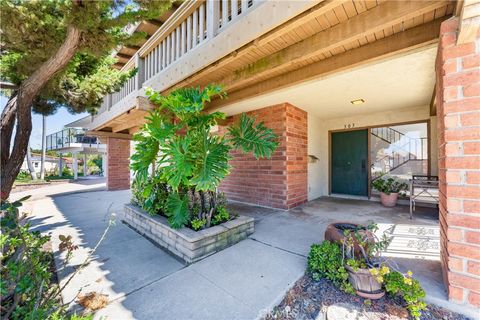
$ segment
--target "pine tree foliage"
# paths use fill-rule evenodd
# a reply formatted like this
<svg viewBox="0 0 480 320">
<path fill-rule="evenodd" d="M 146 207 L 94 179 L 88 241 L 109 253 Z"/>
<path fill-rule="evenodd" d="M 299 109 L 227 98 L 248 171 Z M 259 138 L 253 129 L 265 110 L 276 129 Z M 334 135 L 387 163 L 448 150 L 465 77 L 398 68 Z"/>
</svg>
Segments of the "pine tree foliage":
<svg viewBox="0 0 480 320">
<path fill-rule="evenodd" d="M 59 107 L 64 106 L 72 113 L 88 111 L 93 114 L 99 108 L 105 94 L 117 91 L 126 80 L 135 74 L 135 69 L 126 72 L 122 72 L 112 67 L 117 61 L 109 54 L 121 44 L 137 44 L 147 36 L 142 31 L 131 34 L 124 31 L 124 27 L 145 19 L 155 18 L 171 6 L 171 1 L 88 1 L 0 0 L 2 40 L 1 44 L 0 71 L 1 79 L 19 85 L 55 52 L 65 39 L 67 26 L 72 25 L 81 30 L 82 35 L 77 52 L 73 58 L 62 71 L 55 75 L 42 90 L 33 105 L 35 112 L 47 115 L 54 113 Z"/>
<path fill-rule="evenodd" d="M 123 72 L 111 67 L 117 61 L 110 55 L 121 45 L 137 45 L 147 34 L 140 32 L 127 33 L 128 28 L 142 21 L 159 17 L 171 6 L 172 0 L 103 0 L 99 1 L 79 0 L 0 0 L 1 37 L 0 46 L 0 80 L 17 84 L 17 90 L 1 91 L 10 98 L 1 113 L 0 132 L 0 141 L 2 152 L 0 158 L 1 200 L 7 199 L 26 153 L 29 139 L 32 130 L 31 111 L 47 115 L 53 114 L 59 107 L 66 107 L 72 114 L 87 111 L 95 115 L 106 94 L 118 91 L 126 80 L 136 73 L 135 69 Z"/>
</svg>

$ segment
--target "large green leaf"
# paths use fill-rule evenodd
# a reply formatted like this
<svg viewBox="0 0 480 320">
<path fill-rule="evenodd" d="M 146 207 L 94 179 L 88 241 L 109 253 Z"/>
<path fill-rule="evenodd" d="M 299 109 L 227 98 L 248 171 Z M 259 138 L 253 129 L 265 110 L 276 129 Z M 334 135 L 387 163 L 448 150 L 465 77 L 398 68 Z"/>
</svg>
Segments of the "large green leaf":
<svg viewBox="0 0 480 320">
<path fill-rule="evenodd" d="M 162 150 L 164 154 L 162 162 L 162 176 L 174 190 L 177 190 L 181 184 L 188 185 L 193 172 L 194 160 L 191 149 L 192 147 L 192 141 L 190 136 L 186 135 L 187 136 L 176 136 L 169 140 L 168 142 Z"/>
<path fill-rule="evenodd" d="M 216 136 L 211 136 L 205 129 L 199 136 L 197 140 L 199 143 L 194 147 L 195 167 L 193 176 L 190 182 L 192 186 L 194 184 L 197 191 L 215 190 L 220 182 L 229 172 L 230 167 L 228 163 L 230 147 L 225 142 L 223 138 Z"/>
<path fill-rule="evenodd" d="M 149 167 L 152 163 L 157 157 L 159 150 L 159 142 L 154 138 L 147 132 L 142 131 L 134 135 L 134 141 L 136 141 L 134 154 L 131 157 L 131 163 L 130 167 L 135 173 L 138 178 L 143 182 L 148 176 L 148 171 Z"/>
<path fill-rule="evenodd" d="M 273 131 L 265 126 L 263 122 L 261 122 L 255 125 L 255 118 L 250 117 L 243 113 L 237 123 L 228 128 L 230 141 L 235 147 L 241 149 L 244 153 L 252 152 L 256 158 L 270 158 L 273 153 L 276 149 L 278 145 L 277 136 Z"/>
<path fill-rule="evenodd" d="M 172 121 L 173 116 L 159 110 L 154 110 L 146 117 L 147 123 L 144 125 L 143 130 L 144 132 L 148 132 L 150 136 L 154 139 L 158 140 L 159 143 L 163 143 L 167 139 L 177 130 L 179 129 L 179 126 L 175 125 Z"/>
<path fill-rule="evenodd" d="M 199 88 L 182 88 L 175 90 L 166 96 L 162 96 L 161 94 L 147 87 L 146 93 L 150 100 L 159 106 L 163 110 L 167 110 L 173 113 L 177 117 L 182 120 L 187 120 L 193 116 L 198 115 L 204 108 L 206 102 L 210 102 L 212 97 L 217 96 L 224 97 L 226 94 L 222 87 L 223 86 L 211 84 L 207 86 L 202 90 Z"/>
<path fill-rule="evenodd" d="M 187 224 L 189 220 L 188 197 L 183 196 L 176 192 L 170 194 L 167 200 L 167 210 L 166 215 L 168 216 L 168 220 L 171 227 L 175 229 L 181 228 Z"/>
</svg>

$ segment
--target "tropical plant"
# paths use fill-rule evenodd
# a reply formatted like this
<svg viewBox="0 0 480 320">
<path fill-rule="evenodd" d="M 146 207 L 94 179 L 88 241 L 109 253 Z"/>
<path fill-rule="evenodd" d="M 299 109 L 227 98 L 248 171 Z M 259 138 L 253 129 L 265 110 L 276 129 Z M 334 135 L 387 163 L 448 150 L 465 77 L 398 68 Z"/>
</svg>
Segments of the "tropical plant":
<svg viewBox="0 0 480 320">
<path fill-rule="evenodd" d="M 219 198 L 217 188 L 222 180 L 230 173 L 229 154 L 233 149 L 239 149 L 246 153 L 251 153 L 257 158 L 271 157 L 277 146 L 277 136 L 261 122 L 255 124 L 255 119 L 242 113 L 238 122 L 228 127 L 225 135 L 212 133 L 212 127 L 216 126 L 219 120 L 224 120 L 227 116 L 222 112 L 205 113 L 205 105 L 215 96 L 222 98 L 227 95 L 220 85 L 210 85 L 204 88 L 184 88 L 176 90 L 165 96 L 148 88 L 146 94 L 157 107 L 146 119 L 146 123 L 134 137 L 136 144 L 131 167 L 135 172 L 135 183 L 142 186 L 143 207 L 151 213 L 159 213 L 167 216 L 171 227 L 178 228 L 188 225 L 195 219 L 195 228 L 206 227 L 222 222 L 231 217 L 225 213 L 226 208 L 218 206 Z M 168 193 L 161 195 L 161 205 L 157 207 L 156 201 L 150 200 L 159 198 L 158 185 L 165 185 L 161 189 Z M 154 169 L 150 176 L 149 171 L 153 164 Z"/>
<path fill-rule="evenodd" d="M 398 193 L 405 190 L 409 186 L 404 182 L 400 181 L 393 177 L 388 177 L 382 176 L 372 181 L 372 184 L 373 188 L 380 192 L 384 193 L 388 195 L 392 193 Z"/>
</svg>

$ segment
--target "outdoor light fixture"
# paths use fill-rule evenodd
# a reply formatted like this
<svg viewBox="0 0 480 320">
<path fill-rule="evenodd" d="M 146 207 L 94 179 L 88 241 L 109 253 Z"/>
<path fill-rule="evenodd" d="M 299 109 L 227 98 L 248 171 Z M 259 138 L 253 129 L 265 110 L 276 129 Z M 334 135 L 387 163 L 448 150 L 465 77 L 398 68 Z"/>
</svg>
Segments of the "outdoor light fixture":
<svg viewBox="0 0 480 320">
<path fill-rule="evenodd" d="M 365 100 L 364 99 L 357 99 L 350 101 L 352 103 L 350 104 L 357 105 L 365 103 Z"/>
</svg>

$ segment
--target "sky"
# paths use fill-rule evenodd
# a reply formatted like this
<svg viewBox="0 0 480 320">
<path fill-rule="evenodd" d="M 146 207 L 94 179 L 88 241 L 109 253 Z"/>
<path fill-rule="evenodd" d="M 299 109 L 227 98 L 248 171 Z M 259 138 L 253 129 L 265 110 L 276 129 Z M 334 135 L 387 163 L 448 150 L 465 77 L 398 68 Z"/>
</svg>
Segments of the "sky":
<svg viewBox="0 0 480 320">
<path fill-rule="evenodd" d="M 73 115 L 68 112 L 65 108 L 60 108 L 54 115 L 47 117 L 46 125 L 47 129 L 47 135 L 54 133 L 63 129 L 64 125 L 76 120 L 80 119 L 88 115 L 88 113 L 75 114 Z M 41 149 L 42 125 L 42 116 L 34 113 L 32 113 L 32 132 L 30 140 L 30 144 L 31 148 L 36 149 Z M 8 100 L 8 98 L 4 96 L 0 96 L 0 109 L 2 111 Z"/>
</svg>

